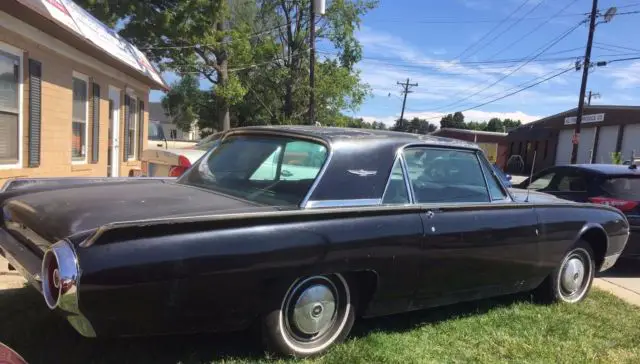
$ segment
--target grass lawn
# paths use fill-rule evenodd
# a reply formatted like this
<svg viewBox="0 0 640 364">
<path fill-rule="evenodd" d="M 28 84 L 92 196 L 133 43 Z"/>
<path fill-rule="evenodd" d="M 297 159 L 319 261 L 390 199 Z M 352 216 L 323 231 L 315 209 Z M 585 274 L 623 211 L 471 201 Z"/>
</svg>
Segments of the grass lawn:
<svg viewBox="0 0 640 364">
<path fill-rule="evenodd" d="M 560 305 L 542 306 L 529 303 L 526 296 L 512 296 L 376 319 L 358 320 L 347 342 L 336 347 L 324 356 L 308 362 L 349 363 L 427 363 L 432 362 L 517 363 L 640 363 L 640 310 L 606 293 L 594 289 L 586 301 L 578 305 Z M 30 363 L 187 363 L 232 362 L 251 363 L 268 361 L 255 338 L 245 333 L 103 340 L 81 338 L 60 318 L 50 313 L 35 290 L 24 288 L 0 294 L 0 341 L 15 349 Z"/>
</svg>

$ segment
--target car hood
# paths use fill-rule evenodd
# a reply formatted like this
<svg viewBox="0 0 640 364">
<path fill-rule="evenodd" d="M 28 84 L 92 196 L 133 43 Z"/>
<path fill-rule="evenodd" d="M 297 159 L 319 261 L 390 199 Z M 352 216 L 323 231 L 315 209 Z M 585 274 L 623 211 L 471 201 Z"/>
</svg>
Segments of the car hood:
<svg viewBox="0 0 640 364">
<path fill-rule="evenodd" d="M 216 213 L 259 211 L 273 211 L 276 207 L 267 207 L 202 189 L 171 182 L 151 182 L 145 183 L 103 183 L 22 194 L 5 200 L 2 209 L 6 227 L 17 226 L 37 236 L 46 242 L 52 243 L 78 233 L 94 229 L 108 223 L 159 218 L 195 216 Z"/>
</svg>

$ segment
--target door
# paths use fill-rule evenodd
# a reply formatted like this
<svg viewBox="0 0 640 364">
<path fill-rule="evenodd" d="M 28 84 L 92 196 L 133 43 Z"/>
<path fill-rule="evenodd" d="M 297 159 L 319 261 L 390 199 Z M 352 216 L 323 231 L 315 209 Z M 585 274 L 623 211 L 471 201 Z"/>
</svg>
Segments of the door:
<svg viewBox="0 0 640 364">
<path fill-rule="evenodd" d="M 119 164 L 120 160 L 119 155 L 119 139 L 120 131 L 119 133 L 120 117 L 120 106 L 121 90 L 110 85 L 109 90 L 109 140 L 108 163 L 108 176 L 115 177 L 119 177 Z"/>
<path fill-rule="evenodd" d="M 482 154 L 471 151 L 419 147 L 408 149 L 405 153 L 414 195 L 415 202 L 422 205 L 425 211 L 422 216 L 425 231 L 421 253 L 421 269 L 417 300 L 424 305 L 457 301 L 479 296 L 488 296 L 516 291 L 534 275 L 538 262 L 537 217 L 531 205 L 513 203 Z"/>
<path fill-rule="evenodd" d="M 605 164 L 612 163 L 612 155 L 616 150 L 619 126 L 615 125 L 613 126 L 602 126 L 599 133 L 597 151 L 596 156 L 595 163 Z"/>
<path fill-rule="evenodd" d="M 591 159 L 593 154 L 595 138 L 595 127 L 588 127 L 581 130 L 579 143 L 578 148 L 577 163 L 581 164 L 585 164 L 591 163 Z"/>
<path fill-rule="evenodd" d="M 624 161 L 633 159 L 631 157 L 640 158 L 640 124 L 627 124 L 624 128 L 623 138 L 621 147 L 622 159 Z"/>
<path fill-rule="evenodd" d="M 555 165 L 564 165 L 569 164 L 571 159 L 572 145 L 572 138 L 574 130 L 572 129 L 565 129 L 561 130 L 558 136 L 558 142 L 556 150 Z"/>
</svg>

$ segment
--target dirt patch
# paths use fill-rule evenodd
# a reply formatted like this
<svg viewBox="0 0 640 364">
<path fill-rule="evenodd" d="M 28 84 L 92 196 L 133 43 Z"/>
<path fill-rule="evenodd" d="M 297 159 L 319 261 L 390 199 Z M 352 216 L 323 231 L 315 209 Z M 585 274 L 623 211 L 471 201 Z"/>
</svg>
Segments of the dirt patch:
<svg viewBox="0 0 640 364">
<path fill-rule="evenodd" d="M 0 257 L 0 293 L 2 289 L 3 290 L 23 287 L 26 281 L 18 272 L 14 271 L 9 271 L 8 267 L 8 263 L 6 259 Z"/>
</svg>

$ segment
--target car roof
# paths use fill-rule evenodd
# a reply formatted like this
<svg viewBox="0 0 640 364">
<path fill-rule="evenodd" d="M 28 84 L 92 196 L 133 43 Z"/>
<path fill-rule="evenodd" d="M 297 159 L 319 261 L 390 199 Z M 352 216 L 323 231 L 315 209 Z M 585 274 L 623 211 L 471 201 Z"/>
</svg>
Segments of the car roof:
<svg viewBox="0 0 640 364">
<path fill-rule="evenodd" d="M 627 165 L 603 164 L 576 164 L 574 165 L 556 166 L 559 167 L 565 167 L 581 169 L 600 174 L 611 175 L 621 175 L 638 174 L 640 177 L 640 170 L 636 169 L 632 169 Z"/>
<path fill-rule="evenodd" d="M 342 140 L 347 141 L 377 141 L 394 142 L 398 144 L 410 144 L 414 143 L 443 146 L 479 149 L 478 144 L 460 140 L 430 135 L 426 135 L 375 129 L 367 129 L 336 127 L 309 126 L 301 125 L 279 125 L 277 126 L 259 126 L 241 127 L 233 129 L 232 131 L 262 131 L 281 132 L 319 138 L 331 143 Z"/>
</svg>

